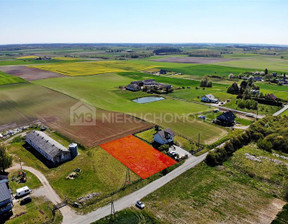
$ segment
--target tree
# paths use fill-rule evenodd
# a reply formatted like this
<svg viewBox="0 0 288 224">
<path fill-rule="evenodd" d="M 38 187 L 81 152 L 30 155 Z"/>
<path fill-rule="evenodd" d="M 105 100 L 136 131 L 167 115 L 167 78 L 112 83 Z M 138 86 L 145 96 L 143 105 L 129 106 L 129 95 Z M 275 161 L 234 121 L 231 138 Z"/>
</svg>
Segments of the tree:
<svg viewBox="0 0 288 224">
<path fill-rule="evenodd" d="M 237 83 L 235 82 L 227 89 L 227 93 L 234 94 L 239 94 L 239 88 Z"/>
<path fill-rule="evenodd" d="M 268 71 L 267 67 L 264 71 L 265 75 L 269 74 L 268 73 Z"/>
<path fill-rule="evenodd" d="M 0 170 L 1 168 L 2 172 L 5 172 L 5 169 L 9 168 L 12 164 L 12 156 L 8 154 L 6 145 L 2 143 L 0 145 Z"/>
</svg>

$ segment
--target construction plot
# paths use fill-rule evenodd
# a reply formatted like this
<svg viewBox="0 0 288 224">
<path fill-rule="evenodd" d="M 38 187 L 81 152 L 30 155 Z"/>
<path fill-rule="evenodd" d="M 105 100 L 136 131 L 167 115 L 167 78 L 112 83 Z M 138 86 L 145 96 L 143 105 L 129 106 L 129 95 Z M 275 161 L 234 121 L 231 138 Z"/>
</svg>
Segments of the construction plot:
<svg viewBox="0 0 288 224">
<path fill-rule="evenodd" d="M 130 136 L 124 137 L 101 145 L 99 146 L 105 150 L 135 173 L 143 179 L 153 175 L 166 168 L 176 163 L 176 161 L 155 149 L 151 146 L 137 138 L 131 135 Z"/>
</svg>

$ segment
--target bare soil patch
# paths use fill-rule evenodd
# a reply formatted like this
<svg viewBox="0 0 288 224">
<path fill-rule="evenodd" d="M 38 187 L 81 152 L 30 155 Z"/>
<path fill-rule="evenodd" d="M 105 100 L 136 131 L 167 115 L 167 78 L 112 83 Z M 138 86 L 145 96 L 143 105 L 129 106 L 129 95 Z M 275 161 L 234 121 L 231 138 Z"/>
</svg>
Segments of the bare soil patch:
<svg viewBox="0 0 288 224">
<path fill-rule="evenodd" d="M 173 57 L 171 58 L 165 58 L 155 59 L 152 61 L 162 62 L 179 63 L 183 63 L 200 64 L 211 64 L 219 62 L 224 62 L 234 60 L 236 59 L 221 58 L 211 57 Z"/>
<path fill-rule="evenodd" d="M 42 79 L 53 78 L 57 77 L 61 77 L 64 75 L 57 73 L 30 67 L 22 66 L 2 66 L 1 68 L 0 66 L 0 70 L 8 74 L 15 76 L 20 77 L 26 80 L 27 81 L 32 81 Z"/>
</svg>

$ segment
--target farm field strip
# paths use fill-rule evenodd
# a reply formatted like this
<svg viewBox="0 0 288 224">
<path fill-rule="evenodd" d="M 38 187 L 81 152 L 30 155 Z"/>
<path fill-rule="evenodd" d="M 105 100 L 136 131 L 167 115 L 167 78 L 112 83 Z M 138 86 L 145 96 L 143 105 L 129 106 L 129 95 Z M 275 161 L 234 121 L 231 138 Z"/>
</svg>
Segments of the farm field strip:
<svg viewBox="0 0 288 224">
<path fill-rule="evenodd" d="M 98 61 L 94 62 L 69 63 L 61 64 L 55 64 L 37 65 L 32 67 L 59 73 L 65 75 L 72 76 L 91 75 L 109 73 L 113 73 L 129 71 L 135 71 L 148 70 L 153 68 L 156 66 L 149 65 L 151 66 L 146 65 L 131 63 L 115 61 Z"/>
<path fill-rule="evenodd" d="M 225 134 L 225 130 L 219 127 L 196 120 L 189 116 L 190 123 L 180 119 L 171 121 L 170 118 L 182 115 L 189 115 L 210 110 L 209 105 L 202 105 L 190 102 L 186 102 L 179 100 L 167 99 L 160 101 L 147 104 L 138 104 L 131 101 L 134 98 L 150 95 L 142 92 L 132 92 L 118 89 L 120 88 L 117 87 L 125 85 L 135 80 L 125 76 L 113 74 L 103 74 L 95 76 L 75 77 L 68 77 L 53 79 L 39 80 L 34 83 L 45 86 L 61 92 L 99 108 L 106 110 L 127 113 L 145 120 L 152 123 L 165 127 L 170 127 L 175 131 L 191 139 L 197 139 L 198 133 L 202 135 L 201 142 L 209 142 L 217 137 L 221 137 Z"/>
<path fill-rule="evenodd" d="M 145 179 L 176 163 L 176 161 L 155 149 L 146 143 L 135 137 L 131 135 L 123 138 L 121 138 L 101 145 L 99 146 L 109 153 L 118 160 L 143 179 Z"/>
<path fill-rule="evenodd" d="M 96 125 L 85 126 L 81 125 L 71 125 L 70 118 L 70 108 L 80 101 L 60 93 L 37 85 L 27 83 L 25 84 L 18 84 L 6 86 L 2 86 L 0 89 L 0 130 L 5 130 L 19 126 L 30 124 L 36 121 L 40 121 L 44 123 L 64 135 L 86 146 L 90 147 L 140 131 L 152 127 L 152 124 L 131 118 L 130 116 L 121 113 L 105 111 L 97 108 Z M 102 117 L 117 117 L 117 122 L 110 122 L 107 120 L 103 120 Z M 79 103 L 82 105 L 85 107 L 85 103 Z"/>
</svg>

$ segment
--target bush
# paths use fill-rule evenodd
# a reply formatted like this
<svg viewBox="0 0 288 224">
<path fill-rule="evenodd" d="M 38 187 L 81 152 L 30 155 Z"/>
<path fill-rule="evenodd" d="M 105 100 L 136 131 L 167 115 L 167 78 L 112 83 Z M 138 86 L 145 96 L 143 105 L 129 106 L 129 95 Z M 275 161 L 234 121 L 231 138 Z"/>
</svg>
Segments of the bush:
<svg viewBox="0 0 288 224">
<path fill-rule="evenodd" d="M 162 145 L 159 147 L 158 148 L 159 151 L 167 151 L 168 150 L 170 146 L 167 144 L 163 144 L 165 145 Z"/>
<path fill-rule="evenodd" d="M 272 144 L 271 142 L 264 139 L 263 141 L 263 139 L 259 139 L 257 143 L 257 145 L 259 148 L 269 152 L 272 152 Z"/>
</svg>

